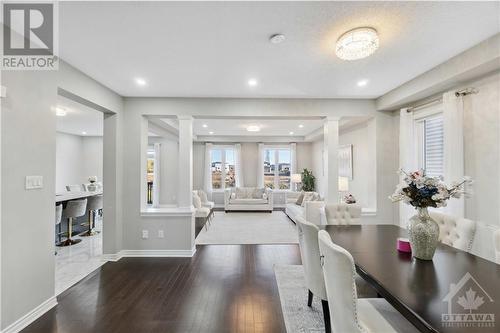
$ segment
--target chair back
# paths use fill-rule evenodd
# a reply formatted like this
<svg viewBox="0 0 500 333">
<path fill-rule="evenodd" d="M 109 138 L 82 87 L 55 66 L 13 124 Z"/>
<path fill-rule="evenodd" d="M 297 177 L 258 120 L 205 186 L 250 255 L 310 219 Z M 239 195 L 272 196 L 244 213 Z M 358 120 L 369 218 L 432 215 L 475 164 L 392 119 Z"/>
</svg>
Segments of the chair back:
<svg viewBox="0 0 500 333">
<path fill-rule="evenodd" d="M 78 184 L 73 184 L 75 185 L 68 185 L 66 186 L 66 190 L 69 192 L 80 192 L 84 191 L 84 190 L 83 186 Z"/>
<path fill-rule="evenodd" d="M 91 210 L 94 211 L 98 210 L 103 209 L 103 195 L 95 195 L 87 198 L 87 211 Z"/>
<path fill-rule="evenodd" d="M 361 207 L 357 205 L 353 204 L 326 204 L 325 209 L 326 223 L 332 225 L 343 225 L 360 224 L 361 220 Z"/>
<path fill-rule="evenodd" d="M 206 193 L 202 190 L 198 190 L 197 193 L 200 198 L 202 204 L 208 202 L 208 197 Z"/>
<path fill-rule="evenodd" d="M 496 263 L 499 264 L 500 264 L 500 229 L 497 229 L 494 233 L 494 243 L 495 249 Z"/>
<path fill-rule="evenodd" d="M 202 207 L 201 200 L 197 192 L 198 191 L 192 191 L 192 196 L 193 206 L 197 209 L 201 208 Z"/>
<path fill-rule="evenodd" d="M 430 215 L 433 220 L 437 222 L 440 231 L 439 240 L 442 243 L 470 253 L 475 233 L 476 225 L 475 221 L 463 218 L 461 218 L 437 212 L 430 212 Z"/>
<path fill-rule="evenodd" d="M 63 212 L 62 214 L 64 218 L 74 218 L 79 217 L 85 215 L 86 211 L 87 203 L 87 199 L 80 199 L 76 200 L 72 200 L 67 202 L 66 207 L 63 208 Z"/>
<path fill-rule="evenodd" d="M 350 253 L 343 248 L 333 243 L 329 234 L 323 230 L 318 233 L 319 243 L 319 247 L 323 260 L 323 266 L 322 266 L 329 306 L 332 330 L 332 332 L 364 332 L 358 321 L 357 310 L 357 294 L 355 282 L 355 270 L 354 261 Z"/>
<path fill-rule="evenodd" d="M 55 210 L 55 225 L 57 225 L 61 223 L 62 217 L 62 212 L 63 208 L 62 204 L 58 204 L 60 205 L 56 205 Z"/>
<path fill-rule="evenodd" d="M 318 236 L 319 228 L 315 225 L 305 220 L 301 217 L 297 217 L 297 226 L 300 251 L 305 275 L 306 287 L 316 296 L 324 300 L 327 300 L 325 287 L 325 283 L 321 266 L 320 252 L 319 251 Z"/>
</svg>

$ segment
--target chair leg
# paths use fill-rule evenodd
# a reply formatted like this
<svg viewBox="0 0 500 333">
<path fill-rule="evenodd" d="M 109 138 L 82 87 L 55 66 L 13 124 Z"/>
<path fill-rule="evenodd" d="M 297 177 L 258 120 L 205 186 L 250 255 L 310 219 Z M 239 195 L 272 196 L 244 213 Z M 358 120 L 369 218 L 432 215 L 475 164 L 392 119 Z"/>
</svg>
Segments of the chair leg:
<svg viewBox="0 0 500 333">
<path fill-rule="evenodd" d="M 313 298 L 313 294 L 309 289 L 308 291 L 308 300 L 307 304 L 310 308 L 311 307 Z"/>
<path fill-rule="evenodd" d="M 328 301 L 324 300 L 321 300 L 322 304 L 323 313 L 324 317 L 325 327 L 325 332 L 327 333 L 331 333 L 331 324 L 330 319 L 329 306 Z"/>
</svg>

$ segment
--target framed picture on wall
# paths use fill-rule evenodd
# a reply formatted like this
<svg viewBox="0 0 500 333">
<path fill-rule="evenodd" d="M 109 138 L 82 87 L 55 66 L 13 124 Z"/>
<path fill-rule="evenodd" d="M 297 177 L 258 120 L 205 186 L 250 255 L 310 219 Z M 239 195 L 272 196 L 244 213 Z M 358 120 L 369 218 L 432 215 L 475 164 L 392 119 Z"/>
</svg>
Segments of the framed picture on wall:
<svg viewBox="0 0 500 333">
<path fill-rule="evenodd" d="M 345 145 L 339 146 L 338 157 L 339 155 L 339 169 L 338 171 L 339 177 L 346 177 L 350 180 L 354 179 L 353 178 L 353 168 L 352 170 L 353 162 L 352 154 L 353 150 L 353 146 L 352 144 L 350 145 Z"/>
</svg>

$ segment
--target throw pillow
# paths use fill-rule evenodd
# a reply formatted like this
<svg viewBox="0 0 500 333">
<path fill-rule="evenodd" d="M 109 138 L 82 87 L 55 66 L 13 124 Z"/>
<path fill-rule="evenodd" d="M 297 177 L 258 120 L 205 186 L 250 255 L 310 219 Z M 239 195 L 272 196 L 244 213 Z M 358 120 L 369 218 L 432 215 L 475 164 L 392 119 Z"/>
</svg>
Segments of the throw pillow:
<svg viewBox="0 0 500 333">
<path fill-rule="evenodd" d="M 258 199 L 262 198 L 264 193 L 264 189 L 256 189 L 253 191 L 253 195 L 252 198 Z"/>
<path fill-rule="evenodd" d="M 246 198 L 247 194 L 247 192 L 245 188 L 236 188 L 236 198 L 241 199 L 242 199 Z"/>
<path fill-rule="evenodd" d="M 312 200 L 314 196 L 314 193 L 312 192 L 307 192 L 309 193 L 305 193 L 304 196 L 301 206 L 304 207 L 305 207 L 305 202 L 309 201 L 313 201 Z"/>
<path fill-rule="evenodd" d="M 297 205 L 301 206 L 303 201 L 305 192 L 303 191 L 302 190 L 296 201 L 296 205 Z"/>
<path fill-rule="evenodd" d="M 236 193 L 231 193 L 230 199 L 231 198 L 232 199 L 236 199 Z"/>
<path fill-rule="evenodd" d="M 262 195 L 262 199 L 267 200 L 268 197 L 266 193 L 263 193 Z"/>
</svg>

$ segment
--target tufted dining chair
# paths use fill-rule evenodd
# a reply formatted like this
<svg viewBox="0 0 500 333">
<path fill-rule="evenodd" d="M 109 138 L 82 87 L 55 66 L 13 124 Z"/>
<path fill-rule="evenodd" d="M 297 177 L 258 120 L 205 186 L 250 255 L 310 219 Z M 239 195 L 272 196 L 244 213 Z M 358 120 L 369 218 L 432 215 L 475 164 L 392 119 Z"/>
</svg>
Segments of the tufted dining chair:
<svg viewBox="0 0 500 333">
<path fill-rule="evenodd" d="M 471 220 L 437 212 L 430 212 L 430 215 L 433 220 L 437 222 L 440 231 L 439 240 L 442 243 L 464 251 L 470 252 L 475 234 L 476 227 L 476 223 Z"/>
<path fill-rule="evenodd" d="M 496 263 L 500 265 L 500 229 L 497 229 L 494 233 L 494 243 L 496 259 Z"/>
<path fill-rule="evenodd" d="M 325 209 L 326 224 L 333 225 L 343 225 L 360 224 L 361 220 L 361 207 L 357 205 L 351 204 L 326 204 L 324 209 Z"/>
<path fill-rule="evenodd" d="M 355 280 L 355 267 L 353 258 L 349 252 L 343 248 L 333 243 L 329 234 L 323 230 L 318 233 L 319 243 L 319 250 L 323 259 L 322 264 L 327 296 L 329 303 L 332 331 L 325 330 L 327 333 L 338 332 L 361 333 L 375 333 L 382 332 L 387 333 L 402 332 L 407 333 L 418 332 L 418 330 L 384 299 L 380 298 L 358 298 Z"/>
<path fill-rule="evenodd" d="M 318 239 L 319 228 L 315 225 L 305 220 L 299 216 L 297 219 L 297 227 L 301 257 L 305 275 L 306 286 L 308 290 L 308 306 L 312 306 L 313 295 L 321 300 L 325 324 L 326 332 L 330 332 L 330 315 L 325 287 L 325 283 L 321 266 Z"/>
</svg>

